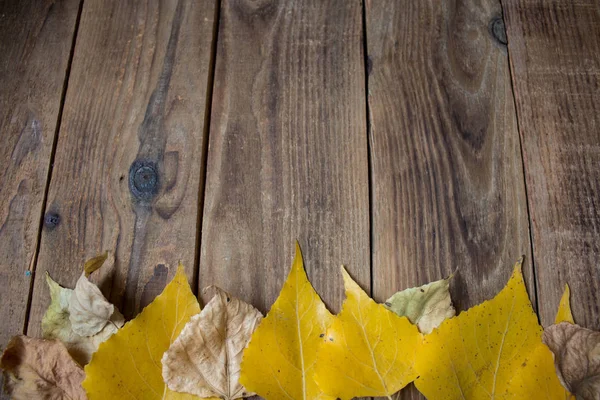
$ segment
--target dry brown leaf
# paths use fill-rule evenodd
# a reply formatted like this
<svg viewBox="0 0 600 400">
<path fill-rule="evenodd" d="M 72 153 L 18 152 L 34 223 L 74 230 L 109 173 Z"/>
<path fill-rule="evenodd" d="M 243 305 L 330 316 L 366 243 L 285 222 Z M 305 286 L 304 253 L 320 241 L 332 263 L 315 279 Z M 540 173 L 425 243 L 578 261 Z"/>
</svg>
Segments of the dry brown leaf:
<svg viewBox="0 0 600 400">
<path fill-rule="evenodd" d="M 554 354 L 556 370 L 559 378 L 564 386 L 579 399 L 590 400 L 600 399 L 600 332 L 593 331 L 567 322 L 563 322 L 546 328 L 543 337 L 544 342 Z"/>
<path fill-rule="evenodd" d="M 217 288 L 217 293 L 199 314 L 191 318 L 173 344 L 164 354 L 162 359 L 164 379 L 170 390 L 192 394 L 202 397 L 218 397 L 228 400 L 251 396 L 254 393 L 248 393 L 239 382 L 240 368 L 243 351 L 262 316 L 259 311 L 250 305 L 230 296 L 225 292 Z"/>
<path fill-rule="evenodd" d="M 0 360 L 0 366 L 5 372 L 7 390 L 14 400 L 24 399 L 71 400 L 87 399 L 81 384 L 84 378 L 84 371 L 70 356 L 65 346 L 58 340 L 35 339 L 24 336 L 16 336 L 9 343 Z"/>
</svg>

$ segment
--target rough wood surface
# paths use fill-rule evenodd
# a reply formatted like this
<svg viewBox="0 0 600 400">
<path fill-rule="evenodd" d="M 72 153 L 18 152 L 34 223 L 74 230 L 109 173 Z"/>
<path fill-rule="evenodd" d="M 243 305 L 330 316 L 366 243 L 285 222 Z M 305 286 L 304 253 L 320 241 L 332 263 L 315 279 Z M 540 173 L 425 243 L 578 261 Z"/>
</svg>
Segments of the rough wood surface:
<svg viewBox="0 0 600 400">
<path fill-rule="evenodd" d="M 195 278 L 194 268 L 199 197 L 203 164 L 205 108 L 214 24 L 214 1 L 197 2 L 182 0 L 135 2 L 86 0 L 82 14 L 48 198 L 47 212 L 59 215 L 62 222 L 53 229 L 44 229 L 36 274 L 28 334 L 39 334 L 41 317 L 50 300 L 43 276 L 47 270 L 56 281 L 67 286 L 74 286 L 85 259 L 107 250 L 114 255 L 114 267 L 104 266 L 97 277 L 105 294 L 130 318 L 161 291 L 181 259 L 191 281 Z"/>
<path fill-rule="evenodd" d="M 571 302 L 576 322 L 593 329 L 600 328 L 600 110 L 600 3 L 594 0 L 561 2 L 551 1 L 503 0 L 520 131 L 522 138 L 527 188 L 531 216 L 535 266 L 537 279 L 540 317 L 543 324 L 552 323 L 565 282 L 571 286 Z"/>
<path fill-rule="evenodd" d="M 66 75 L 79 7 L 79 0 L 69 0 L 60 2 L 11 0 L 0 2 L 0 130 L 1 134 L 0 159 L 0 315 L 2 322 L 0 333 L 0 350 L 6 345 L 10 337 L 23 332 L 35 257 L 48 172 Z"/>
<path fill-rule="evenodd" d="M 295 239 L 301 244 L 309 279 L 332 310 L 339 310 L 343 296 L 343 286 L 339 267 L 344 264 L 365 289 L 369 290 L 369 239 L 368 170 L 361 18 L 361 3 L 357 0 L 345 0 L 321 2 L 222 0 L 219 29 L 201 247 L 200 287 L 213 283 L 266 312 L 279 293 L 292 261 Z"/>
<path fill-rule="evenodd" d="M 506 49 L 502 43 L 501 30 L 492 28 L 502 13 L 498 1 L 436 2 L 390 1 L 366 1 L 366 18 L 370 74 L 368 78 L 373 197 L 373 290 L 375 299 L 382 301 L 398 290 L 439 279 L 457 271 L 451 283 L 452 297 L 459 310 L 464 310 L 495 295 L 506 283 L 512 271 L 512 265 L 521 255 L 530 253 L 527 211 L 519 142 Z M 527 278 L 532 281 L 530 263 L 526 268 Z"/>
</svg>

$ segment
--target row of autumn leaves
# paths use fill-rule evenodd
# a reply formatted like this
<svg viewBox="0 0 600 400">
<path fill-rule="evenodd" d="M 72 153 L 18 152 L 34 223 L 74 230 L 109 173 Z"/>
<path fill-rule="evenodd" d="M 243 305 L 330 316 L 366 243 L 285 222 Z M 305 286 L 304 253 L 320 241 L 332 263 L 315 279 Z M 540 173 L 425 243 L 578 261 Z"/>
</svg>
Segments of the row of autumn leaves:
<svg viewBox="0 0 600 400">
<path fill-rule="evenodd" d="M 265 318 L 253 307 L 216 288 L 212 299 L 202 311 L 181 267 L 162 293 L 133 320 L 125 324 L 122 316 L 87 277 L 105 261 L 106 255 L 89 260 L 74 290 L 63 288 L 47 276 L 52 300 L 42 324 L 45 340 L 20 336 L 13 338 L 2 355 L 1 365 L 6 375 L 6 385 L 14 398 L 134 399 L 195 399 L 199 397 L 234 399 L 258 394 L 268 399 L 348 399 L 361 396 L 390 396 L 411 382 L 429 399 L 533 399 L 545 392 L 548 399 L 566 399 L 572 397 L 556 376 L 551 350 L 542 342 L 542 330 L 528 298 L 519 261 L 505 288 L 494 298 L 455 317 L 448 290 L 448 279 L 399 292 L 382 305 L 372 301 L 342 267 L 346 296 L 342 310 L 337 316 L 330 314 L 307 279 L 298 245 L 294 262 L 278 298 Z M 558 319 L 572 322 L 567 295 L 560 306 Z"/>
</svg>

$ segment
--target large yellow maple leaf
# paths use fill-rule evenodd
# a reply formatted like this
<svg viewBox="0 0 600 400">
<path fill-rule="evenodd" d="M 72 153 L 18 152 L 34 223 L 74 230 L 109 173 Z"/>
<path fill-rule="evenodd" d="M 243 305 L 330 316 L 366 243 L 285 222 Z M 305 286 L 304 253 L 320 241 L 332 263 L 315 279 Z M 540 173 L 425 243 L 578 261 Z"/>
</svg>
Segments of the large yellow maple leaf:
<svg viewBox="0 0 600 400">
<path fill-rule="evenodd" d="M 320 348 L 315 373 L 315 379 L 324 393 L 343 400 L 361 396 L 390 396 L 415 379 L 417 375 L 413 367 L 422 337 L 417 328 L 405 317 L 400 317 L 380 304 L 375 303 L 359 286 L 342 267 L 346 296 L 341 311 L 327 330 L 325 340 Z"/>
<path fill-rule="evenodd" d="M 527 294 L 519 261 L 515 266 L 513 273 L 507 284 L 496 297 L 472 308 L 456 317 L 446 321 L 436 330 L 425 337 L 415 366 L 420 377 L 414 381 L 417 387 L 428 399 L 464 399 L 468 400 L 493 399 L 543 399 L 562 400 L 568 398 L 554 371 L 551 353 L 541 340 L 542 331 Z"/>
<path fill-rule="evenodd" d="M 308 280 L 304 269 L 300 248 L 296 244 L 296 255 L 290 272 L 277 299 L 269 312 L 252 335 L 249 345 L 244 352 L 241 369 L 240 382 L 248 391 L 254 392 L 268 399 L 288 399 L 293 400 L 330 399 L 323 395 L 313 379 L 316 360 L 317 348 L 332 317 Z"/>
<path fill-rule="evenodd" d="M 129 322 L 108 340 L 100 345 L 98 351 L 93 355 L 90 363 L 85 368 L 86 377 L 83 384 L 89 399 L 160 399 L 183 400 L 199 399 L 195 396 L 170 391 L 163 382 L 161 360 L 163 354 L 175 340 L 185 325 L 192 316 L 200 312 L 200 306 L 188 283 L 183 267 L 179 266 L 176 275 L 159 296 L 150 304 L 133 320 Z"/>
</svg>

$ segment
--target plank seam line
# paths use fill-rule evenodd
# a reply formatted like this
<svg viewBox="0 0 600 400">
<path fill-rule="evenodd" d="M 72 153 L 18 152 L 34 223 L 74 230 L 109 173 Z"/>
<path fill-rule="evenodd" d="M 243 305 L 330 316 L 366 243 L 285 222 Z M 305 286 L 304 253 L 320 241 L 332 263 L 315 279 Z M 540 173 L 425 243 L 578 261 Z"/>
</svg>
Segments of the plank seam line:
<svg viewBox="0 0 600 400">
<path fill-rule="evenodd" d="M 528 220 L 528 229 L 530 245 L 531 259 L 531 265 L 533 277 L 533 285 L 535 310 L 539 312 L 538 281 L 535 262 L 532 220 L 530 205 L 530 201 L 527 184 L 527 177 L 523 144 L 523 137 L 519 119 L 519 113 L 516 100 L 515 92 L 514 77 L 509 47 L 510 40 L 506 26 L 504 22 L 507 40 L 506 50 L 509 69 L 511 93 L 515 112 L 515 117 L 519 141 L 519 145 L 523 178 L 524 189 L 526 201 L 526 208 Z M 502 20 L 504 21 L 504 6 L 502 0 L 499 0 L 502 12 Z"/>
<path fill-rule="evenodd" d="M 203 134 L 204 138 L 201 156 L 201 167 L 198 191 L 198 204 L 196 234 L 196 244 L 194 258 L 194 270 L 192 279 L 195 284 L 192 289 L 194 293 L 199 294 L 200 288 L 200 256 L 202 236 L 202 228 L 204 207 L 206 190 L 206 183 L 208 164 L 208 155 L 212 109 L 213 94 L 215 82 L 215 75 L 217 52 L 217 44 L 219 35 L 221 0 L 215 0 L 215 6 L 213 26 L 213 33 L 211 47 L 211 52 L 207 83 L 205 103 L 204 125 Z"/>
<path fill-rule="evenodd" d="M 41 246 L 41 240 L 43 231 L 45 214 L 47 205 L 49 190 L 51 182 L 58 141 L 68 86 L 80 24 L 83 7 L 85 0 L 81 0 L 79 6 L 75 23 L 72 41 L 62 89 L 60 103 L 53 140 L 45 186 L 44 194 L 41 206 L 40 220 L 38 229 L 34 256 L 31 263 L 30 270 L 31 274 L 30 279 L 29 291 L 23 328 L 22 331 L 27 334 L 32 303 L 36 271 L 37 267 L 38 258 Z"/>
<path fill-rule="evenodd" d="M 374 236 L 373 211 L 373 181 L 372 176 L 373 170 L 372 165 L 371 126 L 369 95 L 369 61 L 368 48 L 367 31 L 366 8 L 366 1 L 362 0 L 362 33 L 364 73 L 365 85 L 364 86 L 366 115 L 366 130 L 367 152 L 368 197 L 369 209 L 369 272 L 370 270 L 369 293 L 373 298 L 374 288 L 374 267 L 373 240 Z"/>
</svg>

